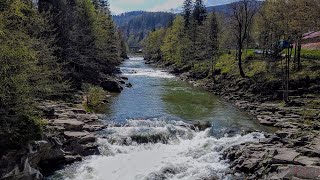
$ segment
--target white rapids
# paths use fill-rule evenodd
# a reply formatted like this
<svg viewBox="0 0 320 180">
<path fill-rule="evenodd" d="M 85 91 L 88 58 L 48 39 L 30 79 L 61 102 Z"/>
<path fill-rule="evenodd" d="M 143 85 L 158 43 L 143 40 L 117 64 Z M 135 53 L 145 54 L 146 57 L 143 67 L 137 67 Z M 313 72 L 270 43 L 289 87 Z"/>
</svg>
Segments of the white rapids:
<svg viewBox="0 0 320 180">
<path fill-rule="evenodd" d="M 144 61 L 142 57 L 131 57 L 130 60 L 132 61 L 126 61 L 121 69 L 123 71 L 122 75 L 127 76 L 143 76 L 155 78 L 174 78 L 175 76 L 163 70 L 159 69 L 155 69 L 151 67 L 141 67 L 141 64 L 145 64 L 142 62 Z"/>
<path fill-rule="evenodd" d="M 71 165 L 63 170 L 57 172 L 52 179 L 81 180 L 180 180 L 202 180 L 218 178 L 221 179 L 230 179 L 226 174 L 229 167 L 228 163 L 222 159 L 222 152 L 228 147 L 250 141 L 257 141 L 264 136 L 259 133 L 253 133 L 243 136 L 225 137 L 218 139 L 210 135 L 211 128 L 201 132 L 192 130 L 193 128 L 188 124 L 178 121 L 171 121 L 129 120 L 126 124 L 120 127 L 111 126 L 103 133 L 106 137 L 100 138 L 98 142 L 100 146 L 101 155 L 89 157 L 85 161 Z"/>
</svg>

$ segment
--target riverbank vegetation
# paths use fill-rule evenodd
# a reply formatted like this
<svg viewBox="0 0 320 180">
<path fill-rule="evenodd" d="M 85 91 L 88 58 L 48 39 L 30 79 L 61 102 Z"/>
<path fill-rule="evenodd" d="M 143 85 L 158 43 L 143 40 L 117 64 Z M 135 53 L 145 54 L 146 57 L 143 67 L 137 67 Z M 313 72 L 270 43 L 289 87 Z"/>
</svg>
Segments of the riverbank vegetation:
<svg viewBox="0 0 320 180">
<path fill-rule="evenodd" d="M 75 91 L 82 90 L 83 84 L 87 83 L 98 86 L 110 77 L 117 66 L 126 55 L 125 44 L 122 40 L 122 36 L 113 23 L 107 1 L 99 0 L 75 0 L 71 1 L 61 0 L 50 1 L 46 0 L 33 1 L 29 0 L 1 0 L 0 5 L 0 137 L 0 157 L 7 149 L 14 149 L 22 147 L 32 140 L 42 138 L 42 126 L 41 115 L 36 109 L 38 102 L 50 99 L 72 99 Z M 96 103 L 93 96 L 91 102 Z"/>
<path fill-rule="evenodd" d="M 171 68 L 172 72 L 180 74 L 184 73 L 190 78 L 214 82 L 212 86 L 229 80 L 242 82 L 243 78 L 258 86 L 249 88 L 252 93 L 266 96 L 275 100 L 283 99 L 289 104 L 289 97 L 283 98 L 282 93 L 286 92 L 294 96 L 311 93 L 319 93 L 318 88 L 320 76 L 320 59 L 318 55 L 320 51 L 319 47 L 308 48 L 310 44 L 314 44 L 318 38 L 310 37 L 313 32 L 319 31 L 319 13 L 320 8 L 317 1 L 302 0 L 278 1 L 268 0 L 262 3 L 254 0 L 242 0 L 230 4 L 229 9 L 224 12 L 207 13 L 203 0 L 185 0 L 183 13 L 175 18 L 171 26 L 165 29 L 161 28 L 150 33 L 144 41 L 144 53 L 146 59 Z"/>
</svg>

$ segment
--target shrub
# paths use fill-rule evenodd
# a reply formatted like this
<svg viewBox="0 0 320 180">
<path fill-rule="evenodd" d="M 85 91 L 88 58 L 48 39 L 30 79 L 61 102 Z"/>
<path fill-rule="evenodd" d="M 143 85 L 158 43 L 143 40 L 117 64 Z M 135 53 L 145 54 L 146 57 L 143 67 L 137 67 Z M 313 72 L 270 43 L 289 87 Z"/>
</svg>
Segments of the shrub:
<svg viewBox="0 0 320 180">
<path fill-rule="evenodd" d="M 106 92 L 101 87 L 95 86 L 89 84 L 85 84 L 86 96 L 86 104 L 88 108 L 93 108 L 97 107 L 102 104 L 103 100 L 105 100 L 106 96 Z"/>
</svg>

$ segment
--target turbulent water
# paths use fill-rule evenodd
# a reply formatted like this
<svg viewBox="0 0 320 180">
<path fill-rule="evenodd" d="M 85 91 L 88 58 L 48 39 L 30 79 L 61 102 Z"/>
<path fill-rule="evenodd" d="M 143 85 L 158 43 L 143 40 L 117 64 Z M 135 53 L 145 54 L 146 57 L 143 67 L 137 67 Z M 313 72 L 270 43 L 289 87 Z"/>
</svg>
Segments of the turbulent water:
<svg viewBox="0 0 320 180">
<path fill-rule="evenodd" d="M 162 70 L 152 68 L 144 63 L 143 58 L 130 58 L 121 67 L 123 75 L 129 77 L 129 82 L 133 84 L 132 88 L 125 89 L 121 94 L 112 98 L 106 112 L 105 123 L 109 125 L 107 129 L 99 133 L 99 143 L 101 155 L 88 157 L 83 161 L 69 166 L 55 173 L 50 179 L 85 180 L 89 179 L 96 180 L 154 180 L 177 179 L 186 180 L 233 179 L 234 177 L 227 175 L 228 169 L 228 163 L 221 159 L 223 150 L 233 145 L 249 141 L 258 141 L 263 135 L 256 132 L 241 136 L 241 132 L 245 130 L 266 130 L 252 118 L 221 99 L 207 92 L 194 88 L 187 84 L 178 80 L 173 76 Z M 191 124 L 195 121 L 203 122 L 208 120 L 213 126 L 201 132 Z"/>
</svg>

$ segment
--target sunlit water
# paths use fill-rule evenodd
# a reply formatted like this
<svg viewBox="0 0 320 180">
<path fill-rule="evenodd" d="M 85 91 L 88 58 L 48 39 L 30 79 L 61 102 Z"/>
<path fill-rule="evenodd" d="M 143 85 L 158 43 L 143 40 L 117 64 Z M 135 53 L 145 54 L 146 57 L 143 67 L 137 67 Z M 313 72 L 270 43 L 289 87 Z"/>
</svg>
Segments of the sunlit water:
<svg viewBox="0 0 320 180">
<path fill-rule="evenodd" d="M 222 179 L 233 179 L 233 176 L 227 175 L 228 163 L 221 158 L 223 150 L 233 145 L 249 141 L 257 141 L 264 136 L 257 132 L 241 136 L 241 132 L 245 130 L 258 131 L 267 131 L 256 120 L 218 97 L 200 89 L 195 88 L 162 70 L 153 68 L 145 64 L 142 58 L 133 57 L 123 63 L 121 68 L 123 75 L 129 78 L 129 82 L 133 84 L 133 88 L 127 88 L 119 95 L 112 97 L 106 111 L 105 122 L 109 127 L 97 135 L 101 136 L 98 141 L 100 147 L 101 155 L 88 157 L 83 161 L 69 166 L 55 173 L 50 179 L 90 180 L 163 180 L 168 179 L 173 180 L 177 179 L 186 180 L 201 180 L 217 178 Z M 212 127 L 204 131 L 199 131 L 190 124 L 194 121 L 208 121 L 212 123 Z"/>
</svg>

